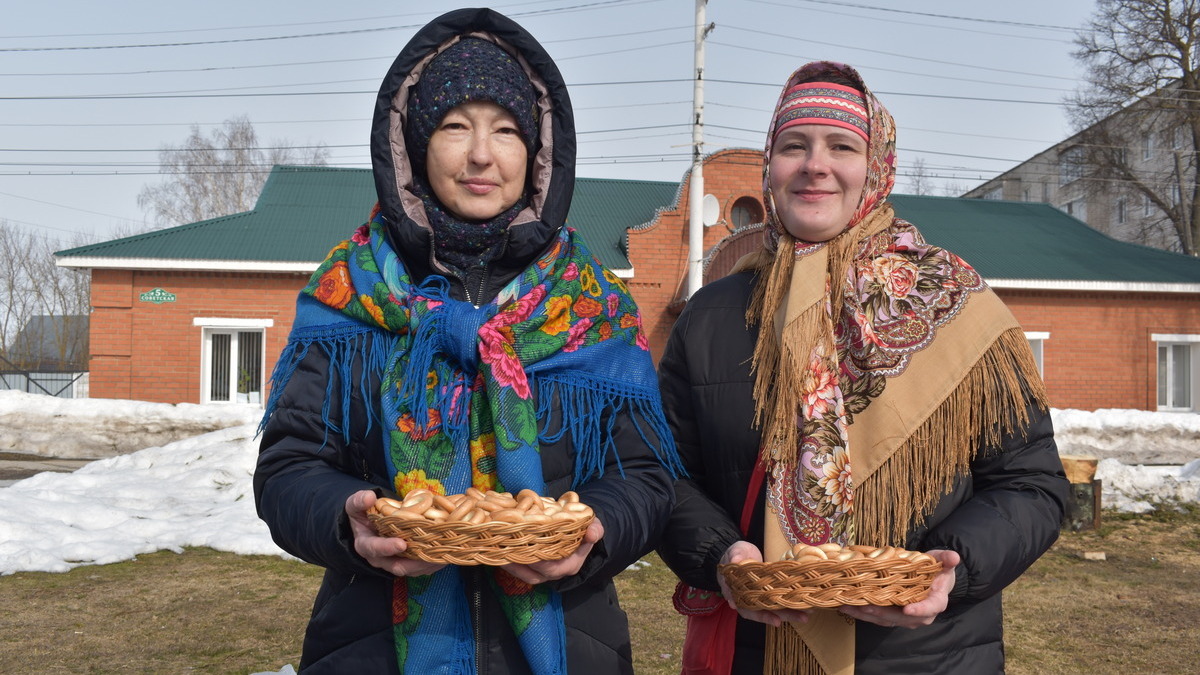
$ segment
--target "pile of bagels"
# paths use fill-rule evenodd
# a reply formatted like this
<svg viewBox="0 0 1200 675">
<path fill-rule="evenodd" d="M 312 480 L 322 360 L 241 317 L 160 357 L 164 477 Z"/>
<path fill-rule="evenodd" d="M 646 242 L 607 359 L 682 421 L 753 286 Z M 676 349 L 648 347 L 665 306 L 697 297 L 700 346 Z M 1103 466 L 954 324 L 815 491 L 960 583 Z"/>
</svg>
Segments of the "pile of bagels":
<svg viewBox="0 0 1200 675">
<path fill-rule="evenodd" d="M 558 500 L 541 496 L 529 489 L 522 490 L 515 495 L 507 492 L 481 491 L 471 486 L 463 494 L 441 495 L 424 488 L 411 490 L 400 500 L 388 498 L 378 498 L 369 512 L 385 518 L 417 522 L 478 525 L 487 523 L 528 524 L 589 520 L 593 517 L 593 509 L 580 501 L 577 493 L 568 490 Z"/>
<path fill-rule="evenodd" d="M 810 562 L 821 560 L 830 560 L 842 562 L 853 560 L 891 560 L 917 562 L 933 561 L 932 557 L 924 553 L 889 546 L 879 547 L 860 545 L 852 545 L 845 547 L 835 543 L 812 545 L 799 543 L 783 553 L 781 561 Z"/>
</svg>

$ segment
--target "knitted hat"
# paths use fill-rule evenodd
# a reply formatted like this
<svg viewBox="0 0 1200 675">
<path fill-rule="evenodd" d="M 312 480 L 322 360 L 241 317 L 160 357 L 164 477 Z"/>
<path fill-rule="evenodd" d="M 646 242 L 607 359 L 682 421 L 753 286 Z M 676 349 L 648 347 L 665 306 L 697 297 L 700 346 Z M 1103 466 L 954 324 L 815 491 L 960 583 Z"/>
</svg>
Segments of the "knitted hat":
<svg viewBox="0 0 1200 675">
<path fill-rule="evenodd" d="M 813 81 L 796 85 L 786 93 L 777 111 L 772 138 L 776 137 L 786 127 L 802 124 L 822 124 L 840 127 L 850 131 L 869 141 L 870 124 L 863 93 L 852 87 L 831 82 Z"/>
<path fill-rule="evenodd" d="M 433 58 L 421 73 L 419 81 L 411 88 L 404 134 L 409 154 L 415 167 L 423 167 L 430 138 L 446 114 L 456 106 L 473 101 L 488 101 L 498 104 L 513 115 L 528 150 L 533 151 L 537 127 L 535 109 L 537 95 L 525 71 L 515 58 L 494 43 L 480 38 L 463 38 Z"/>
</svg>

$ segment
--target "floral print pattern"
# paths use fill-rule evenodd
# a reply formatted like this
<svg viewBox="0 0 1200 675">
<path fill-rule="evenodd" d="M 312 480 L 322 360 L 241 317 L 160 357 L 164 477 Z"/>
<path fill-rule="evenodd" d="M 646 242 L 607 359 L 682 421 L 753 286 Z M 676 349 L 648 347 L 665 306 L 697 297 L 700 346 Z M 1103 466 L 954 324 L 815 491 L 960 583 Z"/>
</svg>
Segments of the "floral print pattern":
<svg viewBox="0 0 1200 675">
<path fill-rule="evenodd" d="M 633 382 L 654 382 L 653 367 L 637 308 L 623 283 L 600 265 L 571 230 L 564 228 L 549 250 L 500 291 L 494 303 L 478 308 L 450 297 L 446 280 L 435 275 L 416 285 L 386 241 L 381 215 L 333 249 L 302 292 L 365 325 L 383 328 L 392 339 L 381 383 L 389 469 L 394 487 L 401 496 L 420 487 L 442 494 L 460 493 L 469 487 L 502 491 L 530 488 L 543 493 L 538 414 L 528 371 L 532 365 L 605 343 L 607 357 L 629 365 L 629 384 L 618 378 L 590 384 L 579 373 L 587 359 L 575 356 L 550 369 L 573 386 L 613 392 L 629 385 L 628 396 L 645 395 Z M 562 626 L 549 588 L 531 586 L 498 569 L 489 578 L 516 635 L 536 642 L 545 641 Z M 419 635 L 422 611 L 429 600 L 423 594 L 434 576 L 396 580 L 393 601 L 394 640 L 402 663 L 412 635 Z"/>
<path fill-rule="evenodd" d="M 339 262 L 332 265 L 322 273 L 311 294 L 325 304 L 336 309 L 341 309 L 347 306 L 354 298 L 353 288 L 350 284 L 349 271 L 345 262 Z"/>
<path fill-rule="evenodd" d="M 972 294 L 987 287 L 978 273 L 959 257 L 943 249 L 927 244 L 911 224 L 896 218 L 891 226 L 862 242 L 860 254 L 844 280 L 844 305 L 835 333 L 836 359 L 816 353 L 806 374 L 800 405 L 801 455 L 799 476 L 788 476 L 783 468 L 775 469 L 770 492 L 785 533 L 791 541 L 815 544 L 833 540 L 843 544 L 854 542 L 853 510 L 854 484 L 847 432 L 855 414 L 864 411 L 885 389 L 887 378 L 903 374 L 913 355 L 930 344 L 939 328 L 955 318 Z"/>
</svg>

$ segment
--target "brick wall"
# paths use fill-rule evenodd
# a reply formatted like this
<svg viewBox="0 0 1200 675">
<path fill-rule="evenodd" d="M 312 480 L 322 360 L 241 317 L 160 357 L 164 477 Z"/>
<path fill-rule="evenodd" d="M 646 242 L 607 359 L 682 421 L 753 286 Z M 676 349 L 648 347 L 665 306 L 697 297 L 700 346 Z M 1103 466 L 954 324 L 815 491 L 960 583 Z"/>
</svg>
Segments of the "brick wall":
<svg viewBox="0 0 1200 675">
<path fill-rule="evenodd" d="M 685 187 L 678 202 L 659 214 L 655 220 L 643 229 L 629 231 L 629 257 L 634 269 L 634 276 L 629 285 L 642 313 L 652 353 L 656 362 L 660 358 L 681 302 L 687 291 L 687 269 L 689 202 L 689 174 L 683 177 Z M 729 216 L 733 205 L 740 198 L 748 197 L 761 204 L 762 153 L 743 148 L 717 152 L 706 161 L 703 171 L 705 193 L 717 196 L 720 206 L 719 223 L 705 229 L 703 251 L 707 252 L 734 229 Z"/>
<path fill-rule="evenodd" d="M 1029 291 L 1002 290 L 998 292 L 1026 331 L 1048 331 L 1049 337 L 1043 344 L 1043 374 L 1054 407 L 1090 410 L 1105 408 L 1127 408 L 1153 410 L 1157 407 L 1157 347 L 1150 337 L 1154 334 L 1200 334 L 1200 304 L 1194 294 L 1153 294 Z"/>
<path fill-rule="evenodd" d="M 264 331 L 265 379 L 269 375 L 291 329 L 296 295 L 307 280 L 307 274 L 262 274 L 229 272 L 93 270 L 90 395 L 96 398 L 127 398 L 158 402 L 200 402 L 202 327 L 194 325 L 193 318 L 273 320 L 273 325 Z M 158 304 L 139 300 L 140 295 L 157 287 L 175 296 L 175 301 Z"/>
<path fill-rule="evenodd" d="M 127 270 L 93 269 L 91 286 L 92 312 L 90 319 L 89 338 L 90 352 L 89 396 L 97 398 L 133 398 L 130 374 L 133 338 L 131 317 L 132 297 L 132 272 Z"/>
</svg>

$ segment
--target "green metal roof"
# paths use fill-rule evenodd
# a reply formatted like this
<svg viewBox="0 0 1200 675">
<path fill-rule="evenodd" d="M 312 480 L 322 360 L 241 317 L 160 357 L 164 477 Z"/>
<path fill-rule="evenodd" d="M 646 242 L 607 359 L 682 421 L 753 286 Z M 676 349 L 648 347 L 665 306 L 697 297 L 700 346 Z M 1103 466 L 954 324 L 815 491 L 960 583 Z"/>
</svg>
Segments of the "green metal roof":
<svg viewBox="0 0 1200 675">
<path fill-rule="evenodd" d="M 253 211 L 246 212 L 58 252 L 59 258 L 92 258 L 290 262 L 315 264 L 323 259 L 333 245 L 349 236 L 355 227 L 365 222 L 377 198 L 370 169 L 276 166 L 268 178 Z M 679 184 L 666 182 L 578 178 L 567 222 L 582 234 L 592 252 L 606 265 L 614 269 L 630 268 L 625 243 L 625 231 L 652 220 L 657 209 L 671 204 Z"/>
<path fill-rule="evenodd" d="M 577 178 L 567 224 L 579 231 L 594 254 L 605 265 L 613 269 L 628 269 L 632 267 L 628 257 L 627 242 L 627 231 L 652 221 L 658 209 L 669 207 L 674 204 L 679 187 L 679 183 L 669 182 L 613 179 Z"/>
<path fill-rule="evenodd" d="M 914 223 L 930 243 L 949 249 L 966 260 L 987 280 L 1003 279 L 1200 284 L 1200 259 L 1184 255 L 1124 242 L 1108 237 L 1049 204 L 1039 203 L 905 195 L 892 195 L 889 199 L 894 205 L 897 215 Z"/>
<path fill-rule="evenodd" d="M 931 243 L 950 249 L 968 261 L 987 279 L 1089 282 L 1200 283 L 1200 259 L 1111 239 L 1048 204 L 907 195 L 891 195 L 898 215 L 916 224 Z M 370 169 L 276 166 L 252 211 L 58 252 L 59 258 L 176 260 L 315 264 L 367 217 L 376 197 Z M 676 207 L 680 185 L 675 182 L 578 178 L 567 223 L 581 233 L 596 256 L 611 269 L 630 269 L 626 231 L 653 221 L 657 210 Z"/>
<path fill-rule="evenodd" d="M 365 222 L 377 198 L 370 170 L 321 167 L 276 166 L 268 177 L 254 210 L 58 252 L 59 257 L 146 258 L 155 259 L 293 262 L 320 262 L 334 244 L 348 237 L 355 227 Z"/>
</svg>

